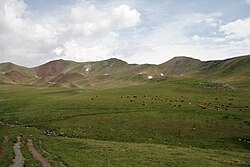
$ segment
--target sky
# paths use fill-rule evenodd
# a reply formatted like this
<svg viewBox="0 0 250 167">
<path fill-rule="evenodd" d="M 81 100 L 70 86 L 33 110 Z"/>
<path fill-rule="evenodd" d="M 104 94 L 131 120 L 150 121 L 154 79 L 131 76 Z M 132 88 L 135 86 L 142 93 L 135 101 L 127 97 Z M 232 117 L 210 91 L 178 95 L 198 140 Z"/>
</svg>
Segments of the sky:
<svg viewBox="0 0 250 167">
<path fill-rule="evenodd" d="M 162 63 L 176 56 L 186 56 L 204 60 L 224 59 L 242 55 L 250 54 L 250 0 L 140 0 L 0 0 L 0 62 L 10 62 L 29 67 L 33 67 L 55 59 L 62 59 L 82 62 L 87 61 L 95 61 L 113 58 L 121 59 L 130 63 L 136 63 L 141 64 L 145 63 L 158 64 Z"/>
</svg>

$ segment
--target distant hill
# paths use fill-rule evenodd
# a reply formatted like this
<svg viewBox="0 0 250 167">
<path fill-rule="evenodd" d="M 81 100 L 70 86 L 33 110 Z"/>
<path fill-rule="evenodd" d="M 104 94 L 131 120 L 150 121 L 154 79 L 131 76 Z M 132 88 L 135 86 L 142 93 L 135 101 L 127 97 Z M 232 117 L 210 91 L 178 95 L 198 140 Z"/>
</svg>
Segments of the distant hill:
<svg viewBox="0 0 250 167">
<path fill-rule="evenodd" d="M 127 62 L 114 58 L 106 60 L 93 62 L 78 62 L 63 60 L 61 59 L 52 61 L 34 68 L 28 68 L 16 65 L 12 63 L 4 63 L 0 64 L 0 83 L 19 84 L 26 84 L 28 85 L 52 87 L 57 86 L 82 88 L 87 87 L 124 87 L 126 86 L 143 84 L 151 80 L 164 80 L 171 76 L 178 77 L 189 76 L 217 80 L 225 82 L 244 83 L 250 83 L 250 56 L 242 56 L 224 60 L 204 61 L 187 57 L 176 57 L 166 62 L 159 65 L 147 64 L 137 65 L 139 64 L 128 64 Z"/>
<path fill-rule="evenodd" d="M 24 67 L 16 65 L 12 63 L 8 62 L 9 63 L 4 63 L 0 64 L 0 82 L 16 84 L 17 83 L 22 83 L 24 84 L 30 82 L 32 79 L 36 74 L 34 70 L 34 69 Z"/>
<path fill-rule="evenodd" d="M 167 75 L 181 75 L 197 69 L 201 66 L 202 62 L 200 60 L 187 57 L 174 57 L 174 58 L 160 65 L 162 69 L 162 72 Z"/>
<path fill-rule="evenodd" d="M 219 80 L 223 82 L 238 83 L 250 85 L 250 56 L 240 56 L 242 57 L 237 57 L 224 60 L 210 61 L 202 62 L 202 63 L 198 70 L 197 77 L 200 77 Z"/>
</svg>

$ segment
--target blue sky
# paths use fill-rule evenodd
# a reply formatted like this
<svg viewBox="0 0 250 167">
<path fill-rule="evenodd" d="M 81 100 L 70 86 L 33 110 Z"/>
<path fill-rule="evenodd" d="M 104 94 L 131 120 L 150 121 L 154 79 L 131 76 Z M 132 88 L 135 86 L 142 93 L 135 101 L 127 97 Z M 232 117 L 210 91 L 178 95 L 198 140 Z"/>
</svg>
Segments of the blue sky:
<svg viewBox="0 0 250 167">
<path fill-rule="evenodd" d="M 122 59 L 130 63 L 152 63 L 157 64 L 162 63 L 176 56 L 189 56 L 203 60 L 222 59 L 243 55 L 250 54 L 250 0 L 191 0 L 187 1 L 183 0 L 157 0 L 153 1 L 149 0 L 88 0 L 1 0 L 0 5 L 0 62 L 10 61 L 21 65 L 30 66 L 35 66 L 54 59 L 68 59 L 78 61 L 91 61 L 107 59 L 111 57 Z"/>
</svg>

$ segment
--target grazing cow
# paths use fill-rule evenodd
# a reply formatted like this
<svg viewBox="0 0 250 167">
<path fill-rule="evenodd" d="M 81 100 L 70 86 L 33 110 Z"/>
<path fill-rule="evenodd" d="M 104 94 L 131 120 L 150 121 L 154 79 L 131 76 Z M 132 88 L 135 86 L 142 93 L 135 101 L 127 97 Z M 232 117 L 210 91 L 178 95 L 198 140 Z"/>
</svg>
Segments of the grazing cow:
<svg viewBox="0 0 250 167">
<path fill-rule="evenodd" d="M 215 108 L 217 107 L 213 108 L 218 111 L 219 111 L 220 108 Z"/>
<path fill-rule="evenodd" d="M 230 101 L 233 101 L 234 99 L 232 97 L 227 99 Z"/>
<path fill-rule="evenodd" d="M 206 108 L 204 105 L 200 104 L 197 106 L 203 109 L 207 109 Z"/>
<path fill-rule="evenodd" d="M 215 105 L 214 109 L 218 111 L 219 111 L 220 107 L 217 105 Z"/>
</svg>

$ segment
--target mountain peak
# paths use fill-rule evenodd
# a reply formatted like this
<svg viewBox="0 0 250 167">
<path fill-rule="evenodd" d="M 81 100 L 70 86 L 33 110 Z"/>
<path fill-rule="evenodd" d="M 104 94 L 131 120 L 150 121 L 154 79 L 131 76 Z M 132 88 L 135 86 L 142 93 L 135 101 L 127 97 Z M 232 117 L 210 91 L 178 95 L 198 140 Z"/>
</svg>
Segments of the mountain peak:
<svg viewBox="0 0 250 167">
<path fill-rule="evenodd" d="M 113 63 L 117 63 L 115 62 L 122 63 L 126 64 L 128 63 L 120 59 L 116 58 L 111 58 L 106 60 L 106 61 Z M 104 61 L 105 61 L 105 60 L 104 60 Z"/>
<path fill-rule="evenodd" d="M 190 57 L 182 56 L 177 56 L 179 57 L 175 57 L 164 63 L 160 65 L 162 68 L 164 73 L 169 74 L 176 75 L 180 75 L 186 73 L 195 69 L 199 66 L 200 66 L 201 62 L 199 59 L 195 59 Z"/>
<path fill-rule="evenodd" d="M 183 56 L 176 56 L 174 57 L 168 61 L 175 60 L 195 60 L 198 61 L 196 60 L 201 61 L 199 59 L 191 58 L 193 57 Z"/>
</svg>

